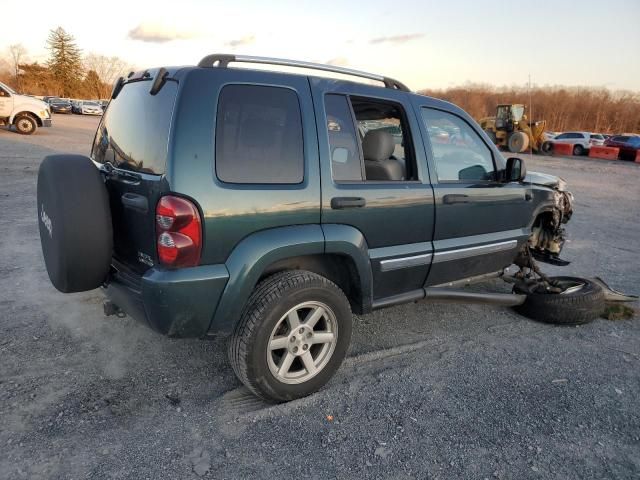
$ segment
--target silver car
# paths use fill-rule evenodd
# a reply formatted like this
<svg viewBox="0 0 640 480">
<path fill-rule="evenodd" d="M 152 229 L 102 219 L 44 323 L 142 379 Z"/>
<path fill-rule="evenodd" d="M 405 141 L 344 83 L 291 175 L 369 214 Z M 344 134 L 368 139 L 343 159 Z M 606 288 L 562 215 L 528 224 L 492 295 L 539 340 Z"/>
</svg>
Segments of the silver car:
<svg viewBox="0 0 640 480">
<path fill-rule="evenodd" d="M 102 115 L 103 111 L 101 106 L 98 102 L 90 101 L 81 101 L 79 107 L 79 113 L 83 114 L 98 115 Z"/>
</svg>

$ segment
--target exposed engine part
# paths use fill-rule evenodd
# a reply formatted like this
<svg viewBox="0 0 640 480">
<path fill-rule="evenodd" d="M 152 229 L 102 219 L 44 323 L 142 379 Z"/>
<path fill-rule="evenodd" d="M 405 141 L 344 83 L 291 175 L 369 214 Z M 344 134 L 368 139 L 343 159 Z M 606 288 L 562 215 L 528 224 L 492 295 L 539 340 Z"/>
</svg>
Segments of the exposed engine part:
<svg viewBox="0 0 640 480">
<path fill-rule="evenodd" d="M 533 256 L 542 261 L 566 266 L 567 262 L 558 258 L 565 241 L 565 231 L 562 225 L 567 223 L 571 217 L 573 212 L 572 206 L 573 200 L 573 195 L 569 192 L 556 190 L 554 193 L 555 207 L 552 211 L 546 212 L 538 217 L 532 228 L 532 233 L 529 239 L 529 247 Z"/>
<path fill-rule="evenodd" d="M 545 275 L 540 269 L 536 263 L 532 255 L 531 249 L 525 245 L 514 261 L 514 264 L 519 267 L 519 271 L 511 276 L 502 276 L 503 280 L 516 285 L 520 285 L 521 289 L 527 289 L 541 293 L 561 293 L 562 289 L 559 284 Z"/>
</svg>

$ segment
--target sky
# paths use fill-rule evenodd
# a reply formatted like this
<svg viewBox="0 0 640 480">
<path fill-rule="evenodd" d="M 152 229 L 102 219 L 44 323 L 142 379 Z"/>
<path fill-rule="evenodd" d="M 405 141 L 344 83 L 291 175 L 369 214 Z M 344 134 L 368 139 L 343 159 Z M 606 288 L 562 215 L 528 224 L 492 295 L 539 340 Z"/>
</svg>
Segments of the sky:
<svg viewBox="0 0 640 480">
<path fill-rule="evenodd" d="M 137 68 L 194 64 L 209 53 L 230 53 L 267 56 L 334 64 L 394 77 L 416 90 L 427 88 L 444 88 L 472 83 L 525 86 L 530 78 L 536 86 L 557 85 L 601 87 L 640 91 L 640 0 L 531 1 L 423 0 L 312 1 L 242 0 L 222 2 L 201 0 L 143 1 L 110 0 L 97 10 L 98 2 L 67 0 L 32 0 L 27 8 L 18 8 L 9 0 L 0 0 L 3 13 L 0 55 L 6 57 L 9 44 L 21 43 L 27 48 L 29 60 L 43 62 L 47 59 L 46 41 L 49 30 L 60 26 L 73 35 L 83 52 L 119 57 Z"/>
</svg>

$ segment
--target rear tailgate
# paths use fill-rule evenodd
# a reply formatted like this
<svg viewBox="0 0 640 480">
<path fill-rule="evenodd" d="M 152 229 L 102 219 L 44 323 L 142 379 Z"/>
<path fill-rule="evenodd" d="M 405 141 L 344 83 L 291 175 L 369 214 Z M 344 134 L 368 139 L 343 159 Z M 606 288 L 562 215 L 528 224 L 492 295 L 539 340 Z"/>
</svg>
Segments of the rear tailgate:
<svg viewBox="0 0 640 480">
<path fill-rule="evenodd" d="M 114 261 L 141 275 L 157 262 L 155 231 L 155 207 L 160 196 L 169 189 L 165 176 L 170 129 L 178 86 L 176 81 L 169 80 L 156 95 L 150 95 L 151 79 L 126 82 L 115 99 L 111 101 L 98 128 L 92 150 L 91 156 L 105 174 L 110 200 L 114 240 Z"/>
</svg>

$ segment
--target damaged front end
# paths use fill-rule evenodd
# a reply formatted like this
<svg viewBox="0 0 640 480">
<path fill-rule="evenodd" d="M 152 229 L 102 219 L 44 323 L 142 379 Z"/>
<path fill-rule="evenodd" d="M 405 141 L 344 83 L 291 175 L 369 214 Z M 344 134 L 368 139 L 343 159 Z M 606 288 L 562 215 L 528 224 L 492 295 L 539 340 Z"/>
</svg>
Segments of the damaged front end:
<svg viewBox="0 0 640 480">
<path fill-rule="evenodd" d="M 570 219 L 573 212 L 573 196 L 570 192 L 566 191 L 566 184 L 562 179 L 558 179 L 553 187 L 554 207 L 550 210 L 544 212 L 537 217 L 532 227 L 532 233 L 529 239 L 528 246 L 532 256 L 537 260 L 555 265 L 564 266 L 571 263 L 561 259 L 559 256 L 566 239 L 564 226 Z"/>
</svg>

